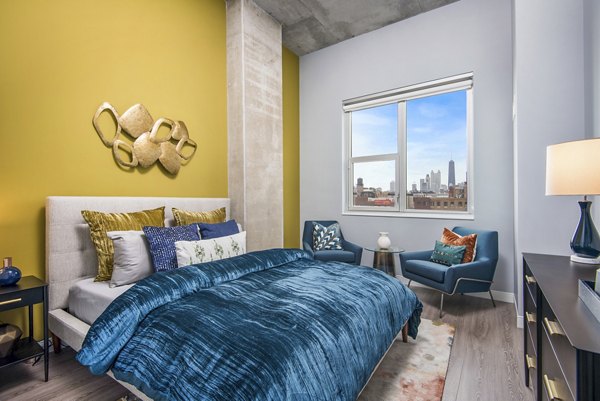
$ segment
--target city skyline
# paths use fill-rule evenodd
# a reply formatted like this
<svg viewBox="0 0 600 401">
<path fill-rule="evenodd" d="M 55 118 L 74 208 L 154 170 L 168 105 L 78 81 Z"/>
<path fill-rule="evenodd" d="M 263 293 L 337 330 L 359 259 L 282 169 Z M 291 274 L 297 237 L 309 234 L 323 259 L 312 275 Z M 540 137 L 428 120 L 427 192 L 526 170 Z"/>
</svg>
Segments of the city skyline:
<svg viewBox="0 0 600 401">
<path fill-rule="evenodd" d="M 413 183 L 419 186 L 420 180 L 432 171 L 440 171 L 442 175 L 442 184 L 447 184 L 449 160 L 454 160 L 456 181 L 462 182 L 466 176 L 467 168 L 466 101 L 466 91 L 459 91 L 410 100 L 406 102 L 407 114 L 406 128 L 407 132 L 407 153 L 406 188 L 410 192 Z M 352 157 L 396 153 L 398 149 L 397 133 L 398 129 L 397 104 L 390 104 L 352 112 Z M 395 163 L 391 161 L 379 161 L 367 163 L 354 163 L 354 178 L 362 177 L 367 187 L 387 189 L 391 181 L 395 179 Z"/>
<path fill-rule="evenodd" d="M 435 171 L 433 169 L 417 182 L 411 183 L 406 192 L 427 192 L 440 193 L 442 190 L 445 191 L 452 186 L 459 186 L 467 181 L 467 176 L 465 175 L 464 180 L 456 179 L 456 176 L 453 177 L 449 176 L 444 181 L 440 170 Z M 384 191 L 395 192 L 395 180 L 391 180 L 388 187 L 371 185 L 367 182 L 366 184 L 363 177 L 355 177 L 356 185 L 360 185 L 366 188 L 372 188 Z M 449 169 L 447 170 L 452 171 L 453 160 L 452 159 L 448 161 Z"/>
</svg>

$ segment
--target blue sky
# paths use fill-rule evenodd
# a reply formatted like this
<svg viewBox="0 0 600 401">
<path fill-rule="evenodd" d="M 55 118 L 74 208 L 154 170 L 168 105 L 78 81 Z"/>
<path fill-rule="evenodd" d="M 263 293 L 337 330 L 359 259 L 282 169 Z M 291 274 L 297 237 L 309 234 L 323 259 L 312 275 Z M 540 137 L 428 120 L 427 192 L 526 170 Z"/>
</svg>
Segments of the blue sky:
<svg viewBox="0 0 600 401">
<path fill-rule="evenodd" d="M 411 189 L 413 181 L 419 184 L 419 180 L 432 170 L 442 172 L 442 184 L 447 184 L 448 176 L 448 163 L 451 156 L 455 162 L 456 178 L 457 183 L 465 180 L 467 161 L 466 108 L 466 91 L 460 91 L 411 100 L 407 102 L 407 143 L 408 149 L 407 172 L 407 189 Z M 362 156 L 391 153 L 395 153 L 397 149 L 397 104 L 391 104 L 353 112 L 352 119 L 353 138 L 352 149 L 353 156 Z M 392 162 L 379 162 L 355 165 L 355 178 L 363 177 L 365 186 L 380 187 L 387 190 L 394 175 Z"/>
</svg>

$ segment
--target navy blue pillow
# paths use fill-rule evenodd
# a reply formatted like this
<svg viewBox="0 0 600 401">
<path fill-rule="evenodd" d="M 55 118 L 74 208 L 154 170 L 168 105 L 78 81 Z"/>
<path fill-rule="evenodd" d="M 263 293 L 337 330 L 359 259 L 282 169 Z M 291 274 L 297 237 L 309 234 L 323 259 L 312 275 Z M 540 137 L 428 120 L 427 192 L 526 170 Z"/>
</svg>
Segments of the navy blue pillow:
<svg viewBox="0 0 600 401">
<path fill-rule="evenodd" d="M 196 241 L 201 239 L 198 233 L 198 228 L 196 224 L 191 225 L 170 227 L 162 227 L 146 226 L 142 228 L 149 244 L 152 261 L 156 272 L 174 269 L 178 267 L 177 263 L 175 241 Z"/>
<path fill-rule="evenodd" d="M 207 223 L 198 223 L 201 239 L 206 239 L 217 238 L 231 235 L 239 233 L 239 229 L 237 224 L 235 220 L 229 220 L 229 221 L 222 223 L 211 224 Z"/>
</svg>

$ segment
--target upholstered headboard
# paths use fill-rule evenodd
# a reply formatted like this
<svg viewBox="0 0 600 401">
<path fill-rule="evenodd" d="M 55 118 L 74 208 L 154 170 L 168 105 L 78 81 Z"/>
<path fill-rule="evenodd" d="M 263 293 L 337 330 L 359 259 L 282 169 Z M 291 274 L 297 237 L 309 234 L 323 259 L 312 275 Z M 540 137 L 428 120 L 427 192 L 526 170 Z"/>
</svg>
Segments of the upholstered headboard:
<svg viewBox="0 0 600 401">
<path fill-rule="evenodd" d="M 46 205 L 46 279 L 49 284 L 49 311 L 66 308 L 69 290 L 74 283 L 82 278 L 96 276 L 97 260 L 95 249 L 90 237 L 89 229 L 81 214 L 81 210 L 92 210 L 104 212 L 130 212 L 155 208 L 165 206 L 165 225 L 169 226 L 173 225 L 172 207 L 193 211 L 207 211 L 226 206 L 228 219 L 230 202 L 227 198 L 118 197 L 71 197 L 53 196 L 47 198 Z"/>
</svg>

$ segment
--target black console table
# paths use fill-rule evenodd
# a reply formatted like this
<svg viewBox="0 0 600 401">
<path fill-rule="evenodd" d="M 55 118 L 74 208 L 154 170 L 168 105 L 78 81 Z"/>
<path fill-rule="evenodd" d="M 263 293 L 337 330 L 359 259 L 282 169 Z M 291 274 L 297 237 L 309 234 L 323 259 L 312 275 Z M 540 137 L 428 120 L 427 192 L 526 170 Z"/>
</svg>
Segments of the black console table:
<svg viewBox="0 0 600 401">
<path fill-rule="evenodd" d="M 578 297 L 578 279 L 594 281 L 597 267 L 569 262 L 569 257 L 525 253 L 523 260 L 523 302 L 525 313 L 524 344 L 525 384 L 533 388 L 536 401 L 548 400 L 577 401 L 600 401 L 600 324 Z"/>
</svg>

